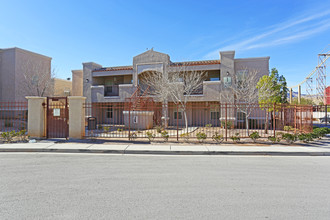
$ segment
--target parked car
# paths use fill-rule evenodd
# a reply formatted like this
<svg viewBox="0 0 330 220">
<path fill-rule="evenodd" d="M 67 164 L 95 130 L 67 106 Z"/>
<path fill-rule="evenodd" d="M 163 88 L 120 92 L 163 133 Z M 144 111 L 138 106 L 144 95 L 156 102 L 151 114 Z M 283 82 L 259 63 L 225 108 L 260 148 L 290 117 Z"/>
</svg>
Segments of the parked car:
<svg viewBox="0 0 330 220">
<path fill-rule="evenodd" d="M 326 117 L 319 118 L 319 119 L 321 123 L 325 123 L 327 119 L 327 122 L 330 122 L 330 116 L 328 116 Z"/>
</svg>

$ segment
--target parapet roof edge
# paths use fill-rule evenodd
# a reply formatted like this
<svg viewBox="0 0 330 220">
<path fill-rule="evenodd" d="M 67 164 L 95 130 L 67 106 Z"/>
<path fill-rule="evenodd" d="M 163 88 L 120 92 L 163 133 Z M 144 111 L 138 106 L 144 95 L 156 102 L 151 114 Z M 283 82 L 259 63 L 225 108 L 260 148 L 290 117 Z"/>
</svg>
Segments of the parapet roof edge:
<svg viewBox="0 0 330 220">
<path fill-rule="evenodd" d="M 270 59 L 270 56 L 267 56 L 263 57 L 258 57 L 244 58 L 236 58 L 233 60 L 237 61 L 235 60 L 239 61 L 252 60 L 269 59 Z"/>
<path fill-rule="evenodd" d="M 51 57 L 44 55 L 34 52 L 24 49 L 16 47 L 11 47 L 13 48 L 4 48 L 0 49 L 0 51 L 11 50 L 18 50 L 22 52 L 29 53 L 34 55 L 39 56 L 52 60 L 52 57 Z"/>
</svg>

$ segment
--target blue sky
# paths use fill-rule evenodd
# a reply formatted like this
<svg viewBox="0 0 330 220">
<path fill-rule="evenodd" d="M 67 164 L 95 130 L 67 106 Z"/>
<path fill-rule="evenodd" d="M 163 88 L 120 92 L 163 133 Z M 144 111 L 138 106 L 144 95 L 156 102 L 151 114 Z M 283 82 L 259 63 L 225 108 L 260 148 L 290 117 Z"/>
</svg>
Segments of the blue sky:
<svg viewBox="0 0 330 220">
<path fill-rule="evenodd" d="M 82 69 L 82 62 L 92 61 L 105 66 L 132 65 L 132 57 L 143 52 L 148 48 L 154 47 L 154 50 L 169 54 L 172 61 L 178 61 L 212 59 L 219 59 L 218 50 L 236 50 L 236 58 L 270 56 L 270 68 L 275 67 L 286 77 L 289 85 L 295 84 L 303 80 L 317 65 L 317 56 L 330 42 L 330 1 L 281 0 L 237 1 L 65 1 L 17 1 L 13 0 L 5 1 L 0 0 L 1 9 L 0 18 L 0 48 L 18 47 L 53 57 L 53 66 L 56 70 L 58 77 L 63 78 L 71 77 L 71 69 Z"/>
</svg>

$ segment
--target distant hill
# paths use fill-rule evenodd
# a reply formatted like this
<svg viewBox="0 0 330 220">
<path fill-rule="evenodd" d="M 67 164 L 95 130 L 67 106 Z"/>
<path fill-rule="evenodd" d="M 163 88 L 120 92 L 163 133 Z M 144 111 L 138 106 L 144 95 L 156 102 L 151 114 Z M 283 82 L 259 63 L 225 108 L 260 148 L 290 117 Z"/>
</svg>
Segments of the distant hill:
<svg viewBox="0 0 330 220">
<path fill-rule="evenodd" d="M 293 91 L 292 94 L 292 96 L 293 98 L 298 97 L 298 92 Z M 307 96 L 307 95 L 302 93 L 301 95 L 302 97 Z M 287 93 L 287 97 L 289 98 L 290 97 L 290 93 Z"/>
<path fill-rule="evenodd" d="M 312 100 L 314 104 L 319 104 L 320 102 L 320 100 L 317 95 L 312 95 L 312 96 L 305 94 L 301 94 L 302 99 L 303 98 Z M 298 92 L 294 92 L 294 90 L 292 94 L 293 98 L 293 99 L 298 97 Z M 288 101 L 289 101 L 290 96 L 289 92 L 287 95 Z"/>
</svg>

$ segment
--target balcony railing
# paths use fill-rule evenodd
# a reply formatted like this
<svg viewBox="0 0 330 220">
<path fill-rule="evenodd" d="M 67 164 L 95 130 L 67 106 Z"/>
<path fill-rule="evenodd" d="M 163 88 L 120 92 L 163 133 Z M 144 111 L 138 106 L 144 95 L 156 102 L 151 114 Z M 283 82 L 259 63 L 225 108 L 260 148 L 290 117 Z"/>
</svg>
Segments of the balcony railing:
<svg viewBox="0 0 330 220">
<path fill-rule="evenodd" d="M 117 85 L 114 85 L 110 86 L 104 86 L 104 96 L 119 96 L 119 86 Z"/>
<path fill-rule="evenodd" d="M 191 94 L 192 95 L 202 95 L 203 93 L 203 85 L 200 85 L 197 89 L 196 87 L 196 91 L 195 89 Z"/>
<path fill-rule="evenodd" d="M 200 85 L 200 86 L 190 93 L 190 95 L 203 95 L 203 85 Z M 187 95 L 185 92 L 184 95 Z"/>
</svg>

